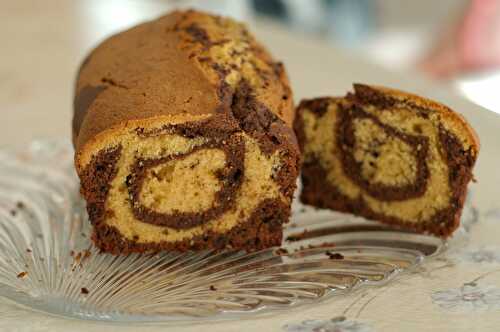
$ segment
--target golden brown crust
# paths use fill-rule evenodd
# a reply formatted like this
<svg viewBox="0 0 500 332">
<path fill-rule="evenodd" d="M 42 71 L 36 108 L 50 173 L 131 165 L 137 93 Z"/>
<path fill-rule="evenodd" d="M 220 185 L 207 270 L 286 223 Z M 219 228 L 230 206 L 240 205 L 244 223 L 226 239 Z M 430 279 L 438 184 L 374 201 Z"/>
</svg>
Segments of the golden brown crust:
<svg viewBox="0 0 500 332">
<path fill-rule="evenodd" d="M 121 128 L 129 121 L 145 120 L 149 118 L 163 116 L 182 116 L 187 118 L 213 115 L 221 111 L 230 112 L 223 95 L 224 89 L 233 91 L 242 80 L 248 81 L 257 100 L 290 126 L 293 120 L 293 109 L 291 92 L 286 74 L 281 65 L 273 61 L 269 54 L 246 30 L 244 26 L 231 20 L 190 10 L 185 12 L 176 11 L 153 21 L 142 24 L 107 39 L 90 54 L 80 69 L 75 94 L 76 101 L 81 92 L 92 87 L 100 89 L 91 102 L 86 99 L 87 109 L 75 115 L 74 132 L 74 145 L 78 152 L 98 134 L 109 129 Z"/>
</svg>

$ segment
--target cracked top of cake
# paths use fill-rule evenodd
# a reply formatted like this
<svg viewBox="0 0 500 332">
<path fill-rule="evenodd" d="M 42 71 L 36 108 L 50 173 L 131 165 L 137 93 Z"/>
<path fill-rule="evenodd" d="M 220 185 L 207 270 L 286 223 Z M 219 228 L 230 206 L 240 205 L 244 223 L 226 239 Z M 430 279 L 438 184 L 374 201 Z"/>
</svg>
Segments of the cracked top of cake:
<svg viewBox="0 0 500 332">
<path fill-rule="evenodd" d="M 283 122 L 288 128 L 293 122 L 293 102 L 287 76 L 281 63 L 274 61 L 268 53 L 248 32 L 245 26 L 230 19 L 190 10 L 174 12 L 111 37 L 96 48 L 83 63 L 78 74 L 75 98 L 73 126 L 73 142 L 77 151 L 90 142 L 97 139 L 100 133 L 109 129 L 122 127 L 135 120 L 153 119 L 164 116 L 183 121 L 194 119 L 204 119 L 218 114 L 225 118 L 226 126 L 235 126 L 248 132 L 263 132 L 273 128 L 273 122 Z M 278 128 L 280 134 L 294 136 L 291 132 Z M 259 108 L 264 108 L 267 112 L 258 112 Z M 250 108 L 255 112 L 246 112 Z M 226 119 L 235 119 L 233 123 Z"/>
</svg>

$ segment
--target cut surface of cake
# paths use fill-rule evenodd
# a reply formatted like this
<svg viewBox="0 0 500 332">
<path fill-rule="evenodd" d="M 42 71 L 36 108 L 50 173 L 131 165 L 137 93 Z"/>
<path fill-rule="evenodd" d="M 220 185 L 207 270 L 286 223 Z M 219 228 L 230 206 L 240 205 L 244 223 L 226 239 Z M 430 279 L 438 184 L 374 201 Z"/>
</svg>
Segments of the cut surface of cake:
<svg viewBox="0 0 500 332">
<path fill-rule="evenodd" d="M 479 141 L 473 130 L 461 116 L 442 104 L 404 92 L 381 87 L 354 84 L 354 92 L 342 98 L 327 97 L 301 101 L 294 126 L 303 155 L 301 200 L 306 204 L 355 214 L 413 231 L 447 237 L 458 227 L 468 185 L 479 150 Z"/>
<path fill-rule="evenodd" d="M 281 244 L 283 223 L 287 222 L 299 167 L 299 149 L 292 127 L 294 112 L 291 91 L 283 65 L 272 58 L 241 24 L 229 19 L 190 10 L 173 12 L 156 20 L 139 25 L 109 38 L 96 48 L 83 63 L 78 74 L 74 101 L 73 140 L 76 152 L 75 162 L 93 231 L 92 240 L 102 251 L 117 254 L 166 250 L 180 251 L 210 249 L 235 249 L 256 250 Z"/>
</svg>

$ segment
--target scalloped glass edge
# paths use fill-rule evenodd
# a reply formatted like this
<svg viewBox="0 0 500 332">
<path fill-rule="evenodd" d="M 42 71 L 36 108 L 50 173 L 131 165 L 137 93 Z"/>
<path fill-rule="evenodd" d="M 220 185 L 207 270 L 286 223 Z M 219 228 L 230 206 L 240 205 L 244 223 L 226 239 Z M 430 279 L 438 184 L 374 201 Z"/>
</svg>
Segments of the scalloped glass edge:
<svg viewBox="0 0 500 332">
<path fill-rule="evenodd" d="M 0 150 L 0 296 L 28 309 L 64 317 L 117 322 L 158 323 L 250 318 L 307 305 L 311 305 L 355 292 L 364 287 L 375 287 L 383 285 L 450 249 L 460 247 L 466 241 L 468 227 L 477 220 L 477 211 L 467 203 L 462 216 L 462 225 L 448 242 L 430 236 L 393 230 L 383 225 L 345 214 L 311 208 L 294 201 L 292 219 L 285 229 L 282 248 L 288 249 L 286 253 L 273 248 L 254 253 L 230 252 L 215 254 L 208 252 L 179 254 L 175 253 L 164 253 L 153 255 L 133 255 L 117 257 L 99 253 L 89 240 L 90 228 L 82 200 L 78 191 L 78 180 L 73 168 L 73 150 L 67 141 L 36 141 L 27 146 Z M 290 237 L 296 241 L 285 241 Z"/>
</svg>

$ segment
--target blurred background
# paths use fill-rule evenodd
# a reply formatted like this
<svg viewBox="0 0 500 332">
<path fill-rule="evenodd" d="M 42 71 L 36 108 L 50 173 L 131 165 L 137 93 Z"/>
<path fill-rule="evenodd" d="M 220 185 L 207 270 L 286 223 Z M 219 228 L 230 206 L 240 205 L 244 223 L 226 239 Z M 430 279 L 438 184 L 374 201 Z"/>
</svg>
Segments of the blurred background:
<svg viewBox="0 0 500 332">
<path fill-rule="evenodd" d="M 343 57 L 385 68 L 386 72 L 397 72 L 410 80 L 417 76 L 438 82 L 493 112 L 500 113 L 500 95 L 497 91 L 500 84 L 500 0 L 427 0 L 411 1 L 387 0 L 167 0 L 0 0 L 0 105 L 4 123 L 1 127 L 4 137 L 18 137 L 21 123 L 43 123 L 49 121 L 48 129 L 40 130 L 32 128 L 33 136 L 60 136 L 68 131 L 71 114 L 72 92 L 75 74 L 79 64 L 87 52 L 106 37 L 142 21 L 154 18 L 171 9 L 182 7 L 198 8 L 244 20 L 257 35 L 279 56 L 292 63 L 292 82 L 307 91 L 307 83 L 293 82 L 293 67 L 306 71 L 308 66 Z M 321 55 L 307 54 L 311 43 L 315 45 L 311 52 L 321 51 Z M 326 87 L 316 94 L 338 93 Z M 333 88 L 336 73 L 328 73 Z M 351 64 L 351 71 L 366 70 Z M 49 114 L 57 114 L 59 121 L 52 121 Z"/>
<path fill-rule="evenodd" d="M 352 51 L 391 70 L 410 71 L 419 71 L 433 79 L 445 81 L 474 102 L 500 114 L 500 97 L 497 90 L 500 85 L 500 17 L 500 0 L 427 0 L 411 1 L 389 0 L 252 0 L 250 5 L 254 13 L 275 19 L 298 31 L 318 36 L 335 45 Z"/>
</svg>

